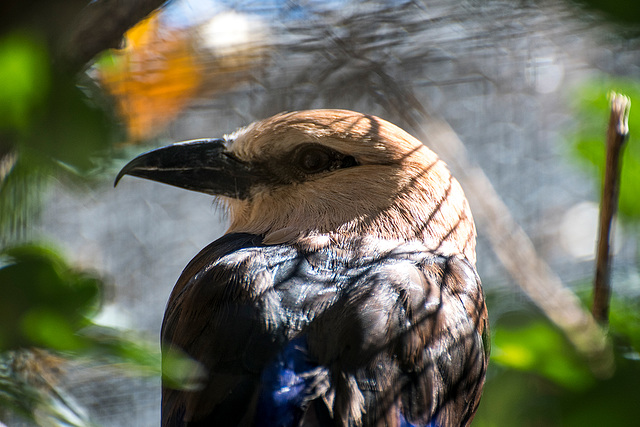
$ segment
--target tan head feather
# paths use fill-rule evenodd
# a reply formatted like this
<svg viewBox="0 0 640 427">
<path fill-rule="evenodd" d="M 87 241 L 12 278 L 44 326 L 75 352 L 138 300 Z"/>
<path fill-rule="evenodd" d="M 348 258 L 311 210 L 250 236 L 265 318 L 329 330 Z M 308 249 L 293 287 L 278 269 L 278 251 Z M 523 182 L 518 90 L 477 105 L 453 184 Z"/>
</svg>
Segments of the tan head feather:
<svg viewBox="0 0 640 427">
<path fill-rule="evenodd" d="M 317 174 L 304 181 L 280 186 L 265 186 L 257 188 L 247 200 L 227 199 L 232 221 L 229 232 L 248 232 L 276 237 L 278 241 L 287 236 L 297 240 L 323 235 L 336 242 L 355 236 L 371 236 L 405 241 L 418 240 L 433 248 L 449 254 L 461 253 L 475 264 L 475 228 L 467 201 L 460 186 L 437 155 L 402 129 L 378 117 L 342 110 L 311 110 L 281 114 L 252 124 L 228 137 L 230 151 L 241 160 L 253 163 L 279 162 L 272 167 L 284 168 L 291 167 L 284 156 L 300 144 L 316 143 L 356 159 L 358 166 Z"/>
</svg>

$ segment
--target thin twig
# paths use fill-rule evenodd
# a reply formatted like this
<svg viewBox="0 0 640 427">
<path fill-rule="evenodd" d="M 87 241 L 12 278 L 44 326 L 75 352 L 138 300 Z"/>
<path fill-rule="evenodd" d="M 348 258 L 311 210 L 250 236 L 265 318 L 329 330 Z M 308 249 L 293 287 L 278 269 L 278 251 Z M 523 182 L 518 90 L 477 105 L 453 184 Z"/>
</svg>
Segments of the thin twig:
<svg viewBox="0 0 640 427">
<path fill-rule="evenodd" d="M 619 191 L 619 185 L 621 169 L 621 156 L 624 143 L 628 137 L 628 118 L 630 106 L 630 100 L 627 96 L 611 92 L 610 97 L 611 111 L 607 134 L 606 148 L 607 152 L 605 168 L 605 173 L 599 221 L 599 235 L 597 249 L 596 269 L 594 281 L 594 297 L 592 311 L 594 317 L 600 324 L 607 325 L 609 316 L 609 306 L 611 291 L 610 277 L 611 257 L 610 249 L 611 243 L 611 229 L 613 218 L 617 210 Z"/>
</svg>

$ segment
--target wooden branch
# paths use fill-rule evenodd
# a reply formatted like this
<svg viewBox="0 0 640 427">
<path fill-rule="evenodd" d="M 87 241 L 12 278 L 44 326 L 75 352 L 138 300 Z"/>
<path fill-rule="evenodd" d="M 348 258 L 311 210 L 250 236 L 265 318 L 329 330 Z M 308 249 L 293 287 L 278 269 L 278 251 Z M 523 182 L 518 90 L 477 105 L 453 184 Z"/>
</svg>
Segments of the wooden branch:
<svg viewBox="0 0 640 427">
<path fill-rule="evenodd" d="M 71 72 L 78 72 L 84 67 L 99 53 L 109 48 L 116 48 L 120 46 L 124 33 L 156 9 L 163 5 L 166 0 L 97 0 L 89 3 L 79 15 L 77 23 L 66 38 L 59 50 L 59 56 L 65 69 Z"/>
<path fill-rule="evenodd" d="M 610 116 L 607 134 L 606 149 L 607 153 L 606 158 L 604 182 L 599 221 L 599 234 L 597 248 L 596 269 L 594 281 L 594 297 L 592 311 L 594 317 L 601 325 L 607 325 L 609 316 L 609 306 L 611 291 L 610 277 L 611 257 L 611 234 L 612 222 L 617 209 L 619 193 L 619 185 L 621 169 L 622 149 L 628 137 L 628 118 L 630 106 L 630 99 L 626 96 L 620 94 L 610 93 Z"/>
</svg>

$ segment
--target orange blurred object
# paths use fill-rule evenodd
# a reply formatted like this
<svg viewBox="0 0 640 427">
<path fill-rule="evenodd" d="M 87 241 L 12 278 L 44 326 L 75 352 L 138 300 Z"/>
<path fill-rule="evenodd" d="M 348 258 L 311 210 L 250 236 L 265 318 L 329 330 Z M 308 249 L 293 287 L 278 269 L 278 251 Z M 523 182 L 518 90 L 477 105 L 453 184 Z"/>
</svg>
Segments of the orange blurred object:
<svg viewBox="0 0 640 427">
<path fill-rule="evenodd" d="M 137 142 L 154 137 L 168 126 L 194 98 L 212 97 L 222 92 L 227 91 L 241 83 L 255 80 L 252 76 L 253 71 L 266 57 L 266 47 L 269 43 L 269 33 L 259 19 L 235 12 L 223 12 L 200 24 L 184 29 L 172 28 L 162 24 L 160 12 L 156 12 L 126 33 L 125 37 L 126 45 L 124 49 L 112 51 L 97 64 L 98 78 L 106 89 L 115 99 L 118 112 L 126 123 L 130 142 Z"/>
<path fill-rule="evenodd" d="M 126 45 L 124 49 L 112 51 L 112 61 L 102 61 L 99 66 L 99 79 L 116 100 L 117 110 L 125 120 L 131 141 L 138 141 L 155 136 L 172 120 L 176 117 L 195 95 L 202 81 L 203 67 L 199 62 L 193 47 L 189 32 L 163 27 L 157 11 L 128 31 L 125 36 Z"/>
</svg>

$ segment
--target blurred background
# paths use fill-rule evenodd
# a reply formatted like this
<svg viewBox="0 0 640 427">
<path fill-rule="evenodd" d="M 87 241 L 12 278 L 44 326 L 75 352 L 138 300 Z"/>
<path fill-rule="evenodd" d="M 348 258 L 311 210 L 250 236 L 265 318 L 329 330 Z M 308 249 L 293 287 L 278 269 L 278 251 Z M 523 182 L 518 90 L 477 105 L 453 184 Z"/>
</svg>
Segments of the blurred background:
<svg viewBox="0 0 640 427">
<path fill-rule="evenodd" d="M 478 267 L 487 298 L 492 330 L 492 358 L 475 426 L 637 426 L 640 379 L 640 142 L 633 132 L 640 127 L 640 110 L 632 105 L 629 121 L 631 136 L 624 151 L 619 210 L 614 232 L 611 311 L 605 339 L 590 317 L 598 213 L 609 115 L 608 92 L 614 90 L 640 100 L 640 4 L 631 1 L 507 0 L 344 1 L 224 0 L 132 0 L 128 2 L 31 0 L 0 5 L 0 426 L 153 426 L 159 424 L 160 382 L 159 332 L 166 300 L 183 267 L 200 249 L 224 233 L 227 221 L 210 197 L 128 177 L 113 189 L 116 172 L 137 153 L 178 140 L 219 136 L 278 112 L 312 108 L 345 108 L 383 117 L 415 135 L 445 159 L 468 194 L 479 230 Z"/>
</svg>

